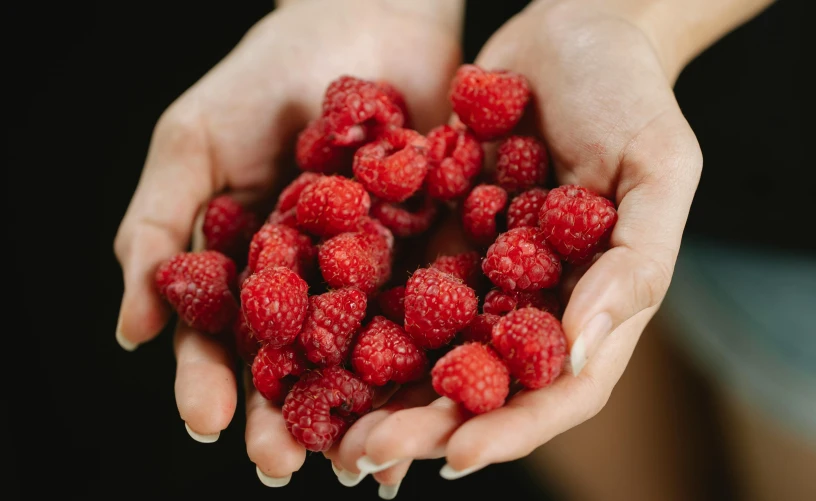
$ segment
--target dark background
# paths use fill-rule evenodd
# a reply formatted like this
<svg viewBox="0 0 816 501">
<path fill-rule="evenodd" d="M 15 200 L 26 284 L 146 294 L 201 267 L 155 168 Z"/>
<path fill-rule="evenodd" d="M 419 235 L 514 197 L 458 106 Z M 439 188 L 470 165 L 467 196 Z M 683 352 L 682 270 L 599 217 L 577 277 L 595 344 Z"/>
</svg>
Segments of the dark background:
<svg viewBox="0 0 816 501">
<path fill-rule="evenodd" d="M 7 120 L 4 231 L 11 250 L 4 315 L 7 321 L 6 413 L 10 418 L 11 487 L 31 496 L 55 491 L 69 495 L 94 493 L 125 496 L 166 492 L 183 495 L 253 494 L 288 499 L 322 492 L 334 498 L 352 495 L 357 499 L 377 499 L 373 479 L 352 490 L 339 485 L 322 455 L 312 456 L 286 489 L 271 490 L 260 485 L 244 449 L 242 403 L 234 421 L 216 444 L 197 444 L 186 433 L 173 399 L 174 362 L 169 331 L 130 354 L 115 344 L 114 331 L 122 289 L 121 275 L 112 250 L 113 237 L 136 185 L 156 119 L 173 100 L 230 51 L 246 30 L 271 9 L 272 0 L 223 4 L 195 2 L 124 2 L 16 5 L 8 17 L 6 79 L 15 88 L 5 96 L 12 119 Z M 801 96 L 801 2 L 782 0 L 754 21 L 727 37 L 688 67 L 676 85 L 677 97 L 700 141 L 705 156 L 705 168 L 687 233 L 754 244 L 813 249 L 813 161 L 805 162 Z M 441 460 L 413 465 L 399 497 L 470 495 L 513 487 L 518 499 L 539 498 L 514 465 L 499 465 L 453 483 L 439 479 Z M 486 38 L 525 2 L 471 2 L 467 13 L 466 58 L 471 61 Z"/>
</svg>

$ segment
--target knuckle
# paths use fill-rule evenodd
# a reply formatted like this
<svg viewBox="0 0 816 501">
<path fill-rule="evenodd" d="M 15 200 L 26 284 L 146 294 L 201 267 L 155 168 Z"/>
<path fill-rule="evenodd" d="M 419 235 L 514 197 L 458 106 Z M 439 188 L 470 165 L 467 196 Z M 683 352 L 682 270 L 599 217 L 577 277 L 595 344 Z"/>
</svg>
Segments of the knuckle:
<svg viewBox="0 0 816 501">
<path fill-rule="evenodd" d="M 600 413 L 606 405 L 611 395 L 611 388 L 607 388 L 607 385 L 601 384 L 598 380 L 588 374 L 583 380 L 587 397 L 585 401 L 586 403 L 584 407 L 585 414 L 582 419 L 585 421 L 591 419 Z"/>
<path fill-rule="evenodd" d="M 159 118 L 153 132 L 153 141 L 175 144 L 195 144 L 199 142 L 204 128 L 204 116 L 197 106 L 189 99 L 182 97 L 167 108 Z"/>
<path fill-rule="evenodd" d="M 642 256 L 641 265 L 633 269 L 635 286 L 634 291 L 634 300 L 636 305 L 643 306 L 643 308 L 655 306 L 662 301 L 670 284 L 672 273 L 672 269 L 661 261 L 649 256 Z"/>
</svg>

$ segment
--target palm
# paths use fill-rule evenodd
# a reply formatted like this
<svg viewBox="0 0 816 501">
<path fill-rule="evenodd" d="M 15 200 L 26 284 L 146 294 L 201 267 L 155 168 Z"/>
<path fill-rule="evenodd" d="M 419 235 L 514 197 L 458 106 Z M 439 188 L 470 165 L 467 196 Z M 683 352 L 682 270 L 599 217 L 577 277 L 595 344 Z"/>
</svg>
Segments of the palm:
<svg viewBox="0 0 816 501">
<path fill-rule="evenodd" d="M 364 453 L 373 463 L 447 456 L 449 466 L 464 471 L 523 456 L 554 436 L 586 420 L 601 409 L 623 371 L 643 328 L 654 313 L 667 288 L 685 220 L 699 175 L 701 152 L 675 101 L 669 79 L 647 37 L 633 25 L 613 17 L 588 18 L 580 11 L 544 17 L 532 12 L 515 17 L 490 39 L 475 63 L 488 69 L 508 69 L 527 76 L 536 95 L 530 120 L 520 125 L 521 132 L 542 136 L 552 156 L 559 184 L 581 184 L 615 200 L 620 216 L 611 239 L 611 247 L 579 280 L 564 312 L 563 326 L 572 347 L 591 321 L 603 314 L 609 318 L 608 338 L 593 354 L 583 371 L 573 362 L 574 374 L 565 375 L 548 388 L 518 393 L 501 408 L 469 420 L 451 401 L 443 397 L 422 408 L 417 394 L 431 400 L 436 396 L 420 383 L 395 396 L 393 404 L 362 418 L 346 436 L 331 458 L 349 470 L 357 472 L 356 461 Z M 397 484 L 407 470 L 410 460 L 376 473 L 377 480 L 386 485 Z"/>
</svg>

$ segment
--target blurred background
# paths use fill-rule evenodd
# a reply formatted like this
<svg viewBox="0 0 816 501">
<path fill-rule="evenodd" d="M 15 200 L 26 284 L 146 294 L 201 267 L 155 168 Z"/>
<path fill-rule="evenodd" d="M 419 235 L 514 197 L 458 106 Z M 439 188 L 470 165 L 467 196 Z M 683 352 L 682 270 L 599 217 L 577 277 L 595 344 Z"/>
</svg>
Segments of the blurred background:
<svg viewBox="0 0 816 501">
<path fill-rule="evenodd" d="M 233 422 L 216 444 L 198 444 L 187 435 L 173 399 L 174 362 L 170 331 L 132 353 L 125 353 L 113 339 L 123 281 L 112 251 L 114 235 L 137 183 L 154 125 L 162 110 L 230 51 L 247 29 L 271 10 L 271 0 L 208 4 L 200 2 L 106 2 L 16 6 L 7 21 L 22 28 L 7 48 L 18 88 L 6 96 L 9 110 L 21 112 L 22 119 L 9 124 L 8 162 L 4 168 L 7 230 L 13 260 L 11 280 L 25 285 L 4 310 L 13 323 L 6 334 L 15 352 L 5 352 L 14 372 L 6 379 L 11 398 L 4 413 L 11 416 L 12 489 L 17 485 L 22 498 L 57 490 L 65 495 L 134 495 L 162 493 L 193 497 L 228 494 L 249 498 L 299 499 L 317 494 L 335 498 L 376 499 L 376 483 L 370 478 L 352 490 L 339 485 L 323 455 L 313 455 L 287 488 L 272 490 L 261 485 L 244 448 L 242 402 Z M 676 86 L 677 97 L 701 144 L 706 164 L 687 228 L 688 236 L 726 241 L 746 248 L 784 248 L 799 255 L 813 252 L 814 169 L 802 128 L 803 66 L 800 2 L 782 0 L 706 52 L 684 71 Z M 569 499 L 563 481 L 573 473 L 545 467 L 553 454 L 561 454 L 558 443 L 538 463 L 496 465 L 453 483 L 438 476 L 442 461 L 427 461 L 413 465 L 397 499 L 473 496 L 493 491 L 508 492 L 513 499 Z M 711 499 L 737 499 L 730 485 L 735 473 L 718 451 L 723 435 L 720 421 L 669 406 L 667 420 L 691 419 L 705 475 L 697 479 Z M 489 35 L 527 2 L 470 2 L 466 16 L 465 57 L 471 61 Z M 660 332 L 649 338 L 647 345 L 678 363 L 677 392 L 702 407 L 708 406 L 713 388 L 696 366 Z M 644 447 L 645 435 L 607 444 L 601 436 L 592 444 L 602 461 L 614 463 L 617 447 Z M 624 378 L 649 370 L 647 365 L 634 365 Z M 615 410 L 615 393 L 609 407 L 596 420 Z"/>
</svg>

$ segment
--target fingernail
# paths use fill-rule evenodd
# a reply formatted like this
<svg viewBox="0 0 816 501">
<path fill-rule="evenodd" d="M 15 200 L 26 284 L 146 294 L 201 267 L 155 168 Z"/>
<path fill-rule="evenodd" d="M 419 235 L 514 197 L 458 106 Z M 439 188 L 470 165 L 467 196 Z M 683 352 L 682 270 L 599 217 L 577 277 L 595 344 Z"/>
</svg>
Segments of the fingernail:
<svg viewBox="0 0 816 501">
<path fill-rule="evenodd" d="M 333 471 L 335 475 L 339 477 L 339 476 L 343 470 L 341 469 L 343 468 L 338 467 L 333 463 L 335 462 L 331 462 L 331 466 Z"/>
<path fill-rule="evenodd" d="M 217 441 L 220 435 L 220 432 L 215 433 L 210 435 L 200 434 L 192 430 L 185 421 L 185 427 L 189 435 L 195 440 L 201 443 L 213 443 Z"/>
<path fill-rule="evenodd" d="M 602 312 L 593 317 L 585 326 L 574 343 L 570 353 L 570 361 L 572 368 L 573 375 L 576 376 L 581 372 L 587 361 L 596 351 L 605 337 L 610 333 L 612 325 L 612 320 L 610 315 L 606 312 Z"/>
<path fill-rule="evenodd" d="M 279 477 L 274 477 L 268 476 L 262 472 L 258 466 L 256 466 L 256 472 L 259 479 L 265 486 L 270 487 L 281 487 L 285 486 L 290 483 L 291 478 L 291 474 L 287 476 L 278 478 Z"/>
<path fill-rule="evenodd" d="M 120 346 L 126 351 L 131 352 L 135 350 L 139 345 L 125 338 L 122 332 L 121 327 L 121 323 L 122 321 L 121 314 L 117 322 L 115 337 Z"/>
<path fill-rule="evenodd" d="M 353 487 L 359 484 L 365 477 L 367 473 L 365 472 L 353 473 L 349 471 L 344 469 L 336 468 L 332 465 L 339 482 L 344 486 L 349 487 Z"/>
<path fill-rule="evenodd" d="M 463 470 L 456 470 L 449 465 L 450 464 L 445 464 L 440 471 L 440 476 L 445 479 L 449 480 L 453 480 L 461 478 L 483 468 L 483 466 L 474 466 L 467 468 Z"/>
<path fill-rule="evenodd" d="M 389 468 L 395 465 L 401 461 L 398 459 L 391 460 L 380 464 L 375 463 L 368 457 L 364 455 L 357 460 L 357 466 L 360 471 L 367 474 L 371 474 L 379 472 Z"/>
<path fill-rule="evenodd" d="M 398 492 L 401 482 L 401 481 L 394 485 L 380 485 L 378 490 L 378 494 L 380 498 L 386 500 L 390 500 L 395 498 Z"/>
</svg>

